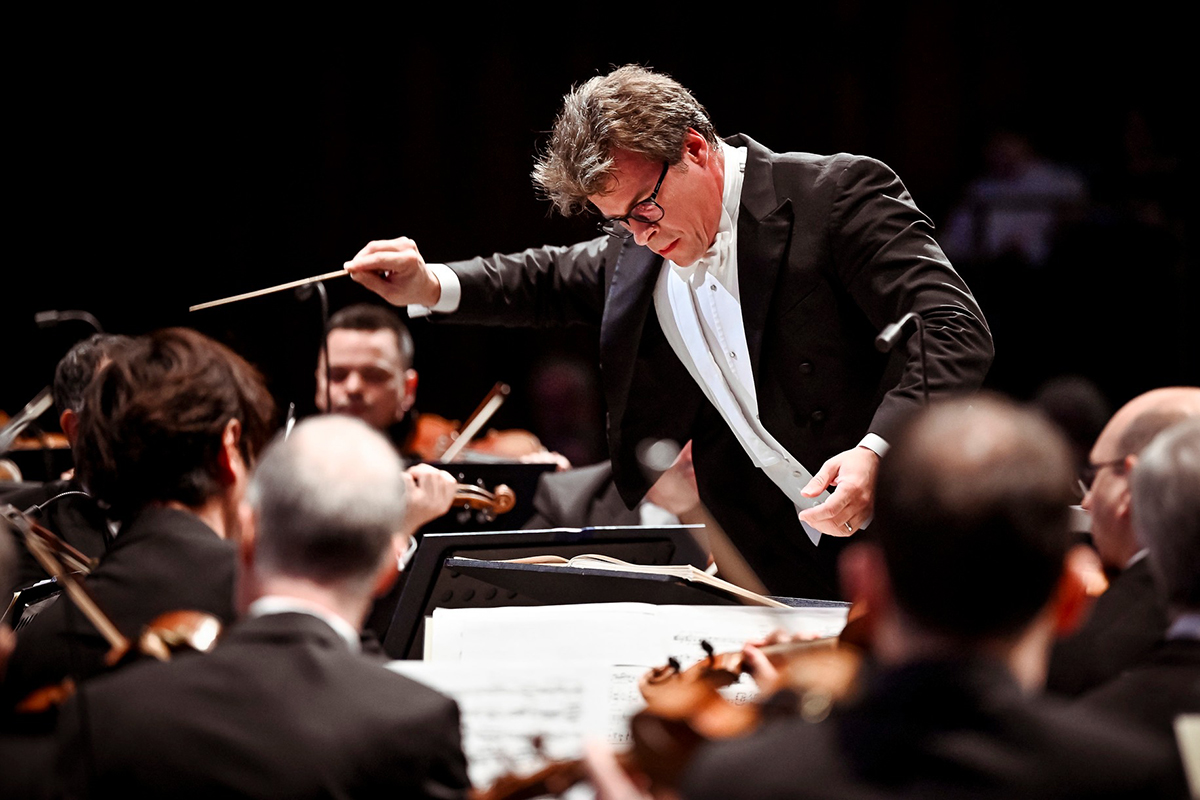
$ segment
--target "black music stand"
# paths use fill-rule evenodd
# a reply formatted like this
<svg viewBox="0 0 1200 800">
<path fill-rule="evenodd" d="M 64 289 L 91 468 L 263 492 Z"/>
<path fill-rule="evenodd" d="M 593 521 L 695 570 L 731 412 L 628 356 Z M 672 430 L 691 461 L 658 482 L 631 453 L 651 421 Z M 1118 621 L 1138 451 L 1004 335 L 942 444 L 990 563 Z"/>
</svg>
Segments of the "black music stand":
<svg viewBox="0 0 1200 800">
<path fill-rule="evenodd" d="M 622 526 L 466 533 L 431 533 L 425 535 L 406 571 L 404 586 L 390 625 L 382 638 L 385 651 L 393 658 L 420 658 L 423 653 L 425 619 L 437 607 L 452 608 L 542 605 L 546 602 L 510 589 L 503 589 L 479 578 L 446 566 L 448 560 L 456 557 L 485 560 L 499 560 L 551 554 L 566 558 L 591 553 L 606 555 L 636 564 L 660 565 L 689 563 L 701 568 L 706 565 L 707 555 L 696 542 L 695 535 L 703 526 L 681 526 L 657 527 Z M 596 602 L 593 598 L 580 595 L 572 602 Z"/>
</svg>

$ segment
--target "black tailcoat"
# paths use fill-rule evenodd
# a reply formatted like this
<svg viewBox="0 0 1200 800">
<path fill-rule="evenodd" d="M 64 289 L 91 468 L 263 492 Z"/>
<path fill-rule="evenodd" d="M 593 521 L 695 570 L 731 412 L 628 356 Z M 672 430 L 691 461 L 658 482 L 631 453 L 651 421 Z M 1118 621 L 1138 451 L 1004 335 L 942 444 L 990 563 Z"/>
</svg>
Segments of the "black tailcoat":
<svg viewBox="0 0 1200 800">
<path fill-rule="evenodd" d="M 831 456 L 853 447 L 870 431 L 887 438 L 900 420 L 921 402 L 920 358 L 915 335 L 892 361 L 874 350 L 874 337 L 885 325 L 914 310 L 925 320 L 930 394 L 940 395 L 977 390 L 992 359 L 991 335 L 975 300 L 933 239 L 931 224 L 893 172 L 877 160 L 849 155 L 776 154 L 741 134 L 726 141 L 749 148 L 738 223 L 738 267 L 740 300 L 762 424 L 813 473 Z M 798 523 L 792 503 L 752 463 L 675 354 L 662 332 L 653 308 L 653 290 L 663 259 L 632 241 L 605 237 L 569 247 L 549 247 L 449 264 L 462 282 L 462 299 L 453 320 L 519 325 L 591 324 L 599 326 L 601 371 L 608 412 L 608 438 L 615 479 L 627 504 L 632 506 L 649 488 L 635 458 L 638 443 L 647 438 L 691 439 L 701 498 L 773 592 L 835 596 L 834 563 L 840 543 L 828 536 L 815 548 Z"/>
</svg>

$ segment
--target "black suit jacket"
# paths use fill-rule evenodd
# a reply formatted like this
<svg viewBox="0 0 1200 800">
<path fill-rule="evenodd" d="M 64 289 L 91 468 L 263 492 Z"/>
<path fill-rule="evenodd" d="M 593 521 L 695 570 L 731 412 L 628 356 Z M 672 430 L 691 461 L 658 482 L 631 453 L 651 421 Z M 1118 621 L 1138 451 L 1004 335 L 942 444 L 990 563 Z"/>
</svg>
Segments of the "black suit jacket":
<svg viewBox="0 0 1200 800">
<path fill-rule="evenodd" d="M 82 486 L 75 480 L 58 480 L 39 483 L 15 484 L 0 497 L 0 503 L 9 503 L 22 512 L 33 509 L 33 519 L 88 556 L 98 559 L 104 555 L 111 539 L 105 514 L 96 501 L 84 492 Z M 23 540 L 18 536 L 17 552 L 18 560 L 14 582 L 3 590 L 23 588 L 49 577 L 40 564 L 28 551 Z"/>
<path fill-rule="evenodd" d="M 67 705 L 60 714 L 61 772 L 66 776 L 67 796 L 120 797 L 131 789 L 144 796 L 214 798 L 457 798 L 464 797 L 468 785 L 456 703 L 437 692 L 386 669 L 383 662 L 355 652 L 324 621 L 306 614 L 286 613 L 248 619 L 231 628 L 212 653 L 187 656 L 167 664 L 145 663 L 93 681 L 85 687 L 86 722 L 82 724 L 77 701 Z M 88 757 L 95 771 L 88 776 Z"/>
<path fill-rule="evenodd" d="M 1046 681 L 1047 691 L 1066 696 L 1077 696 L 1112 679 L 1150 653 L 1162 640 L 1168 625 L 1166 599 L 1156 585 L 1148 558 L 1142 558 L 1114 578 L 1109 587 L 1095 602 L 1087 619 L 1074 634 L 1056 642 L 1051 652 Z"/>
<path fill-rule="evenodd" d="M 774 154 L 746 136 L 734 136 L 729 143 L 749 148 L 738 225 L 738 270 L 743 319 L 763 425 L 814 473 L 827 458 L 855 446 L 869 430 L 887 438 L 902 418 L 921 403 L 920 359 L 916 336 L 892 362 L 874 349 L 873 338 L 885 325 L 913 310 L 923 317 L 927 330 L 929 388 L 934 395 L 977 389 L 992 358 L 991 337 L 977 304 L 932 237 L 932 227 L 893 172 L 878 161 L 853 155 Z M 792 503 L 752 463 L 675 354 L 659 326 L 651 298 L 663 260 L 636 242 L 605 237 L 569 247 L 550 247 L 450 264 L 462 281 L 462 299 L 454 320 L 547 325 L 582 321 L 599 326 L 601 370 L 608 411 L 608 437 L 615 478 L 627 505 L 632 506 L 649 488 L 636 460 L 636 445 L 645 438 L 691 439 L 702 500 L 773 591 L 818 596 L 835 596 L 834 564 L 839 543 L 826 536 L 815 549 L 798 523 Z"/>
<path fill-rule="evenodd" d="M 1175 718 L 1182 714 L 1200 714 L 1200 640 L 1177 639 L 1165 641 L 1117 677 L 1082 696 L 1079 701 L 1082 705 L 1114 716 L 1126 722 L 1140 726 L 1170 741 L 1175 738 L 1173 725 Z"/>
<path fill-rule="evenodd" d="M 749 737 L 712 744 L 694 756 L 682 786 L 683 797 L 695 800 L 737 797 L 746 800 L 792 798 L 910 798 L 928 800 L 943 798 L 1148 798 L 1177 796 L 1183 787 L 1170 754 L 1154 742 L 1075 709 L 1025 695 L 1000 664 L 987 662 L 928 662 L 870 676 L 860 699 L 814 724 L 795 718 L 778 722 Z"/>
<path fill-rule="evenodd" d="M 174 610 L 194 610 L 212 614 L 226 624 L 234 620 L 235 551 L 231 543 L 223 540 L 196 516 L 188 512 L 160 507 L 147 507 L 123 528 L 100 563 L 83 582 L 90 596 L 124 636 L 135 642 L 144 627 L 159 615 Z M 4 696 L 10 705 L 35 689 L 55 683 L 69 675 L 82 680 L 108 668 L 105 661 L 110 645 L 69 599 L 60 595 L 57 601 L 21 630 L 4 684 Z"/>
<path fill-rule="evenodd" d="M 528 529 L 563 527 L 577 528 L 616 525 L 640 525 L 641 515 L 637 508 L 630 509 L 625 506 L 612 479 L 612 465 L 607 461 L 592 465 L 560 472 L 548 472 L 541 476 L 533 499 L 534 515 L 521 527 Z"/>
</svg>

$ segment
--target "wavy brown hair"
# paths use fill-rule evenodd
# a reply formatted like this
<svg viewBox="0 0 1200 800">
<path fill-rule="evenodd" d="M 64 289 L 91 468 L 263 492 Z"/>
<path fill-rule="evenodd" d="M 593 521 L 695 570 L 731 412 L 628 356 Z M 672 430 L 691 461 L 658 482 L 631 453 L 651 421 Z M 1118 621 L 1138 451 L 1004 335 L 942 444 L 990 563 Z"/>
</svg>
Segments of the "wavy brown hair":
<svg viewBox="0 0 1200 800">
<path fill-rule="evenodd" d="M 670 77 L 636 65 L 627 65 L 574 87 L 565 97 L 546 149 L 536 162 L 532 175 L 535 184 L 562 214 L 569 216 L 585 209 L 587 198 L 605 191 L 613 166 L 613 154 L 618 150 L 638 154 L 653 162 L 675 165 L 681 161 L 685 136 L 689 129 L 694 129 L 712 145 L 718 145 L 718 138 L 707 112 L 686 88 Z"/>
<path fill-rule="evenodd" d="M 80 420 L 77 461 L 81 479 L 93 495 L 110 506 L 115 517 L 124 520 L 151 502 L 177 501 L 192 508 L 201 505 L 221 488 L 217 475 L 223 432 L 232 418 L 241 421 L 240 453 L 250 466 L 270 436 L 274 423 L 274 403 L 259 372 L 229 348 L 193 330 L 172 327 L 136 339 L 111 353 L 111 362 L 99 371 L 86 390 Z"/>
</svg>

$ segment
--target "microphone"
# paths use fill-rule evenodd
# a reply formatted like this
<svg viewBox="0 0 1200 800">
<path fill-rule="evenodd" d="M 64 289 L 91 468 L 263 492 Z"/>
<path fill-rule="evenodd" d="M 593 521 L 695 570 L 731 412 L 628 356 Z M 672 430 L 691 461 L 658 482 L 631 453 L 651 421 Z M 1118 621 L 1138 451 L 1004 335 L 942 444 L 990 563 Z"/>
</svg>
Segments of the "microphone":
<svg viewBox="0 0 1200 800">
<path fill-rule="evenodd" d="M 890 352 L 898 342 L 905 327 L 910 322 L 916 321 L 918 329 L 923 329 L 923 320 L 914 312 L 909 312 L 898 320 L 888 324 L 875 339 L 875 346 L 881 352 Z"/>
<path fill-rule="evenodd" d="M 926 350 L 923 319 L 914 312 L 909 312 L 898 320 L 886 325 L 875 340 L 875 346 L 881 352 L 886 353 L 892 350 L 899 342 L 906 327 L 913 321 L 918 332 L 921 372 L 921 381 L 923 393 L 924 405 L 929 406 L 929 396 L 926 363 Z"/>
<path fill-rule="evenodd" d="M 327 414 L 332 409 L 331 390 L 331 367 L 328 349 L 328 339 L 329 303 L 327 291 L 322 282 L 307 283 L 294 289 L 294 295 L 297 301 L 302 303 L 307 302 L 315 293 L 319 299 L 321 316 L 321 352 L 323 356 L 325 379 L 325 410 Z M 290 426 L 288 431 L 290 435 Z"/>
<path fill-rule="evenodd" d="M 35 313 L 34 318 L 36 325 L 42 329 L 53 327 L 68 321 L 81 321 L 92 327 L 96 333 L 104 333 L 103 329 L 97 319 L 87 311 L 77 310 L 67 310 L 63 311 L 53 310 L 48 310 Z"/>
</svg>

